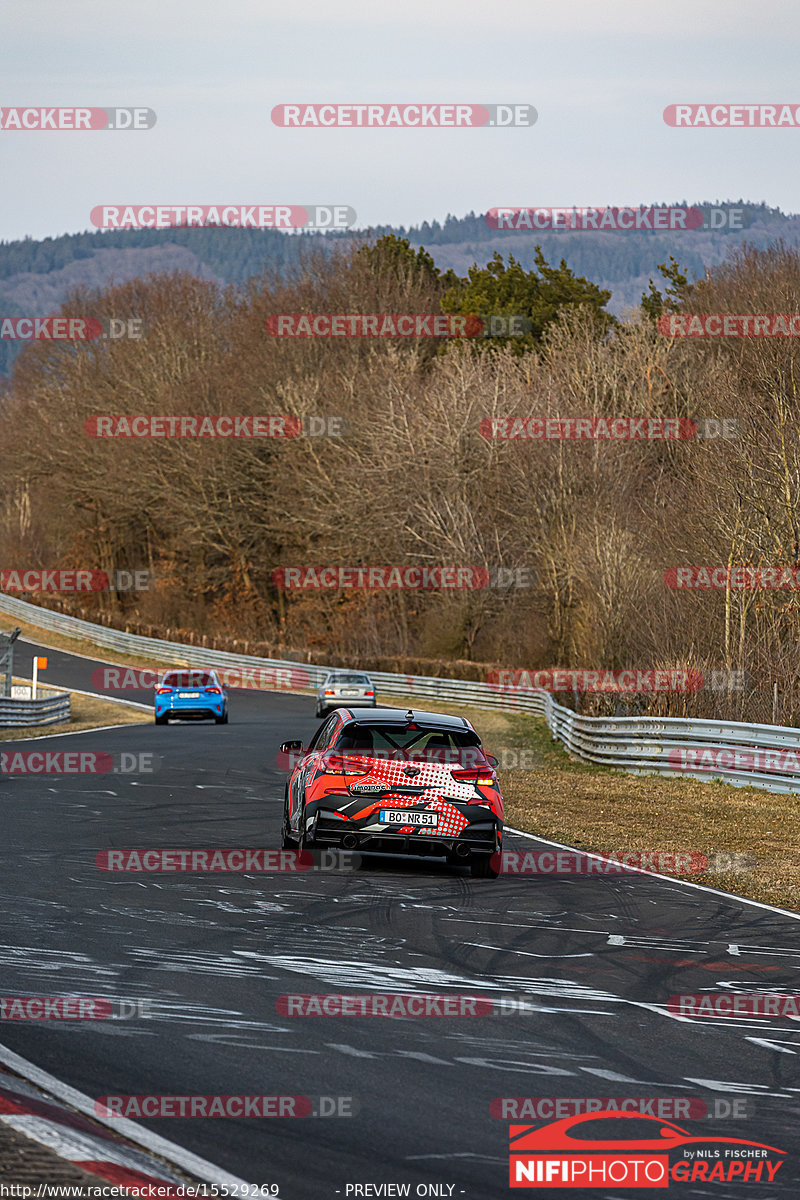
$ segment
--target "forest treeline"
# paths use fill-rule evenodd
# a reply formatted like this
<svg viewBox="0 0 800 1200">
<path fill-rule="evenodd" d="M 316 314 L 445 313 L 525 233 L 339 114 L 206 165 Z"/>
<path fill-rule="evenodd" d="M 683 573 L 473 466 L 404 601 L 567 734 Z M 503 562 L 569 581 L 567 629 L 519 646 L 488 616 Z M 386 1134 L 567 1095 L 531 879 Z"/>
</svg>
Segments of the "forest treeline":
<svg viewBox="0 0 800 1200">
<path fill-rule="evenodd" d="M 379 226 L 366 231 L 321 233 L 211 227 L 97 231 L 0 243 L 0 316 L 49 315 L 43 311 L 31 312 L 32 296 L 42 291 L 30 276 L 50 276 L 47 294 L 61 299 L 77 280 L 94 287 L 107 280 L 171 268 L 175 246 L 194 255 L 195 263 L 186 267 L 205 279 L 212 275 L 223 283 L 241 284 L 266 272 L 287 276 L 300 264 L 319 255 L 337 253 L 343 246 L 392 235 L 429 248 L 440 262 L 465 270 L 472 258 L 487 258 L 494 249 L 513 252 L 524 263 L 532 262 L 536 243 L 549 261 L 563 256 L 573 272 L 602 283 L 616 293 L 612 311 L 626 312 L 657 263 L 675 255 L 691 278 L 703 277 L 706 267 L 724 259 L 732 246 L 743 242 L 764 248 L 779 236 L 789 244 L 800 243 L 800 219 L 763 204 L 740 200 L 724 204 L 736 211 L 736 227 L 684 232 L 592 232 L 541 234 L 491 229 L 482 214 L 474 212 L 408 227 Z M 0 384 L 11 372 L 21 343 L 0 339 Z M 136 252 L 148 251 L 148 260 L 136 269 Z M 104 255 L 106 251 L 134 252 L 123 261 L 119 255 Z M 707 216 L 715 205 L 700 205 Z"/>
<path fill-rule="evenodd" d="M 60 270 L 75 260 L 91 257 L 97 250 L 150 248 L 169 243 L 189 248 L 225 282 L 237 282 L 270 270 L 277 270 L 294 265 L 312 248 L 317 249 L 347 239 L 347 235 L 300 233 L 288 237 L 284 232 L 266 229 L 176 228 L 163 229 L 119 230 L 94 231 L 39 239 L 29 238 L 9 242 L 0 240 L 0 280 L 22 273 L 44 273 Z M 441 222 L 435 220 L 408 227 L 380 226 L 371 231 L 375 238 L 390 234 L 427 246 L 496 240 L 497 234 L 487 224 L 482 214 L 471 212 L 462 217 L 449 215 Z M 742 210 L 744 228 L 779 223 L 789 226 L 791 218 L 776 208 L 741 200 L 731 203 Z M 635 248 L 631 266 L 635 265 L 644 248 L 662 240 L 658 234 L 626 235 L 609 239 L 618 255 L 626 243 Z M 596 277 L 608 277 L 604 268 L 589 272 Z M 719 237 L 729 237 L 735 230 L 720 230 Z M 557 245 L 566 249 L 563 238 L 556 238 Z M 680 240 L 668 242 L 673 251 Z M 513 247 L 513 234 L 508 244 Z"/>
<path fill-rule="evenodd" d="M 800 363 L 795 338 L 698 339 L 665 337 L 655 324 L 661 312 L 800 313 L 800 256 L 794 248 L 740 249 L 695 285 L 674 261 L 666 266 L 635 319 L 618 322 L 605 312 L 608 293 L 539 255 L 532 271 L 499 257 L 464 278 L 441 273 L 426 252 L 392 236 L 313 259 L 284 276 L 264 275 L 234 290 L 184 275 L 153 276 L 90 295 L 74 293 L 62 312 L 142 319 L 142 340 L 32 344 L 18 357 L 10 391 L 0 405 L 0 561 L 6 566 L 152 569 L 154 587 L 135 596 L 105 592 L 69 604 L 72 612 L 267 646 L 344 664 L 470 661 L 472 677 L 499 668 L 626 667 L 738 672 L 744 690 L 580 701 L 585 710 L 696 714 L 771 721 L 777 683 L 777 720 L 793 724 L 800 712 L 796 681 L 800 610 L 793 590 L 670 589 L 664 573 L 680 565 L 800 566 Z M 275 313 L 523 313 L 531 322 L 524 339 L 292 338 L 267 335 L 264 320 Z M 343 435 L 264 440 L 93 438 L 84 432 L 87 419 L 110 414 L 281 414 L 343 418 Z M 278 567 L 329 565 L 506 566 L 529 586 L 446 591 L 280 590 L 272 579 Z M 615 441 L 493 440 L 484 436 L 488 420 L 621 417 L 728 420 L 737 437 Z"/>
</svg>

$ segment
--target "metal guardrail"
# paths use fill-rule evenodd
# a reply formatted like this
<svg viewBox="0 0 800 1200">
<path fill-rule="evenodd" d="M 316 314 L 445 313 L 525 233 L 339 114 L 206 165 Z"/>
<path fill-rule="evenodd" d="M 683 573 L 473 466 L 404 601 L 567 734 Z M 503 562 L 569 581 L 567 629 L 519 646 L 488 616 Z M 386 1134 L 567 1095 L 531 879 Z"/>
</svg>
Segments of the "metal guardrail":
<svg viewBox="0 0 800 1200">
<path fill-rule="evenodd" d="M 69 721 L 71 714 L 71 697 L 68 693 L 56 693 L 35 699 L 20 699 L 0 697 L 0 729 L 61 724 Z"/>
<path fill-rule="evenodd" d="M 574 757 L 634 774 L 721 780 L 735 786 L 752 786 L 773 792 L 800 793 L 800 728 L 681 718 L 621 717 L 616 718 L 582 716 L 559 704 L 543 689 L 507 690 L 481 682 L 369 672 L 379 695 L 418 697 L 425 700 L 525 712 L 543 716 L 553 734 Z M 285 660 L 266 659 L 212 650 L 129 634 L 51 611 L 0 593 L 0 610 L 42 628 L 124 654 L 139 656 L 168 665 L 242 671 L 262 670 L 291 671 L 298 691 L 298 678 L 315 690 L 331 668 Z"/>
<path fill-rule="evenodd" d="M 17 628 L 6 633 L 0 632 L 0 697 L 10 697 L 12 688 L 14 644 L 21 631 Z"/>
</svg>

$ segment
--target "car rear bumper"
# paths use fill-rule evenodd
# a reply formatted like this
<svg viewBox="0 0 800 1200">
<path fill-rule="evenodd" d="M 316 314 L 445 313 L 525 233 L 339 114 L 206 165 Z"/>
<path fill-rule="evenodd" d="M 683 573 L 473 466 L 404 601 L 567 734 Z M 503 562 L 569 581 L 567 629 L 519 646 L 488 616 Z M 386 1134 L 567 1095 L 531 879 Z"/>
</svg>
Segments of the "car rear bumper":
<svg viewBox="0 0 800 1200">
<path fill-rule="evenodd" d="M 330 709 L 337 707 L 344 707 L 348 708 L 357 707 L 376 707 L 375 698 L 335 696 L 336 697 L 318 697 L 318 704 L 322 707 Z"/>
<path fill-rule="evenodd" d="M 186 706 L 168 704 L 155 707 L 155 715 L 161 717 L 165 716 L 180 719 L 194 720 L 211 719 L 224 715 L 226 709 L 224 705 L 203 707 L 186 705 Z"/>
<path fill-rule="evenodd" d="M 377 853 L 459 859 L 465 862 L 497 853 L 502 847 L 502 825 L 488 821 L 468 826 L 457 836 L 442 836 L 435 834 L 400 833 L 367 831 L 335 818 L 326 817 L 323 810 L 312 819 L 307 831 L 314 845 Z"/>
</svg>

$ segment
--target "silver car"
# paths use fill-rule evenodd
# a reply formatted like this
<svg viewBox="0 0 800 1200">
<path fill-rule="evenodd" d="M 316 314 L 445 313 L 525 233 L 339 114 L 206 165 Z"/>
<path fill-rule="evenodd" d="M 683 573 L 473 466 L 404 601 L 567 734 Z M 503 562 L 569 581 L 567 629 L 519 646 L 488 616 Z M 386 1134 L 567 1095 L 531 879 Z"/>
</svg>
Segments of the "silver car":
<svg viewBox="0 0 800 1200">
<path fill-rule="evenodd" d="M 316 709 L 315 715 L 319 719 L 325 717 L 331 709 L 337 707 L 376 706 L 375 689 L 368 675 L 360 672 L 334 671 L 329 673 L 317 692 Z"/>
</svg>

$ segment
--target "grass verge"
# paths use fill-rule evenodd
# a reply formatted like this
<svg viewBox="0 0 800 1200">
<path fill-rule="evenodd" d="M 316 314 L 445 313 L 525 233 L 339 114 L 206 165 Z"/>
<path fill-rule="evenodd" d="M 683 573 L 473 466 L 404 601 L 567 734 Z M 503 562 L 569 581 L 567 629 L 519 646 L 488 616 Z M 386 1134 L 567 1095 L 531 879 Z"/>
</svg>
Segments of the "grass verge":
<svg viewBox="0 0 800 1200">
<path fill-rule="evenodd" d="M 718 854 L 749 855 L 754 865 L 743 871 L 711 871 L 684 876 L 692 881 L 800 913 L 800 851 L 796 831 L 800 825 L 800 797 L 690 778 L 639 777 L 570 758 L 560 742 L 553 739 L 544 720 L 530 715 L 436 703 L 436 710 L 466 716 L 476 727 L 487 749 L 503 761 L 514 758 L 508 751 L 525 748 L 533 752 L 534 768 L 499 770 L 505 802 L 507 823 L 527 832 L 583 850 L 611 855 L 635 851 L 695 851 L 711 857 Z M 408 698 L 409 705 L 420 707 L 419 699 Z M 392 699 L 392 704 L 405 705 L 406 699 Z"/>
</svg>

